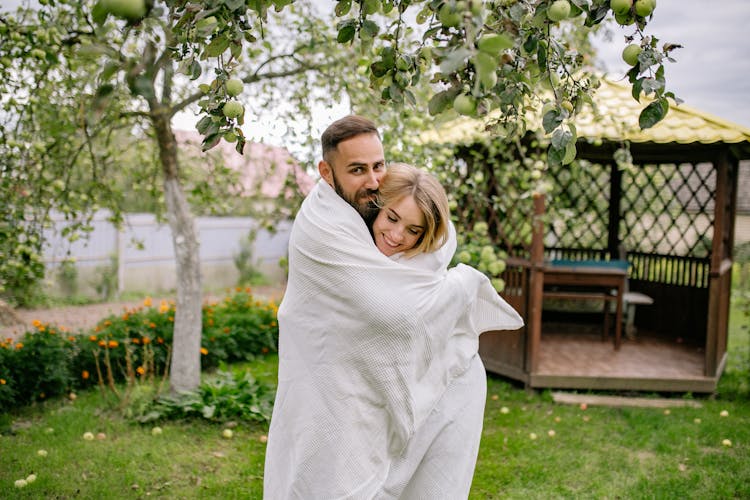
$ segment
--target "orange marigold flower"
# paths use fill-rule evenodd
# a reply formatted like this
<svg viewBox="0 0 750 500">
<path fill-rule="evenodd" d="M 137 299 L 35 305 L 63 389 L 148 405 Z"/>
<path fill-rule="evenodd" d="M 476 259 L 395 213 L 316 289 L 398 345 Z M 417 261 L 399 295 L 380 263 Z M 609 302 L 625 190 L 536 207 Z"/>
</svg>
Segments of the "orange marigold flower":
<svg viewBox="0 0 750 500">
<path fill-rule="evenodd" d="M 96 335 L 90 335 L 89 338 L 90 341 L 95 342 L 98 340 Z"/>
<path fill-rule="evenodd" d="M 142 343 L 145 345 L 147 345 L 151 343 L 151 339 L 148 337 L 143 337 L 142 339 Z"/>
<path fill-rule="evenodd" d="M 145 374 L 145 368 L 143 366 L 139 366 L 136 370 L 137 373 L 142 376 L 143 375 Z"/>
<path fill-rule="evenodd" d="M 174 320 L 173 316 L 169 316 L 168 319 L 168 321 L 173 322 Z"/>
<path fill-rule="evenodd" d="M 81 375 L 84 380 L 85 380 L 89 379 L 90 375 L 90 374 L 87 370 L 83 370 Z"/>
<path fill-rule="evenodd" d="M 224 333 L 228 333 L 227 334 L 230 332 L 230 328 L 228 327 L 224 327 L 223 329 Z"/>
<path fill-rule="evenodd" d="M 150 324 L 149 322 L 149 327 L 153 329 L 157 327 L 156 326 L 155 323 L 151 322 Z"/>
<path fill-rule="evenodd" d="M 1 378 L 0 379 L 0 385 L 6 385 L 6 380 Z"/>
<path fill-rule="evenodd" d="M 23 348 L 23 343 L 20 343 L 20 342 L 15 345 L 15 347 L 18 351 L 19 350 Z"/>
<path fill-rule="evenodd" d="M 166 300 L 162 300 L 160 304 L 159 311 L 161 313 L 165 313 L 169 310 L 169 306 Z"/>
<path fill-rule="evenodd" d="M 97 325 L 95 328 L 96 333 L 97 332 L 100 332 L 102 328 L 101 325 Z"/>
<path fill-rule="evenodd" d="M 46 329 L 44 325 L 41 326 L 37 328 L 40 332 L 44 332 Z"/>
<path fill-rule="evenodd" d="M 152 305 L 152 300 L 150 296 L 144 299 L 143 304 L 146 307 L 151 307 Z"/>
<path fill-rule="evenodd" d="M 164 339 L 160 337 L 157 338 L 157 343 L 162 344 L 164 343 Z"/>
<path fill-rule="evenodd" d="M 245 288 L 245 292 L 249 294 L 251 293 L 251 286 L 250 288 L 249 286 Z"/>
<path fill-rule="evenodd" d="M 110 348 L 114 348 L 118 346 L 119 345 L 117 341 L 115 340 L 110 340 L 108 343 L 108 347 Z"/>
<path fill-rule="evenodd" d="M 112 324 L 110 320 L 105 320 L 104 322 L 104 326 L 110 326 Z"/>
<path fill-rule="evenodd" d="M 36 319 L 32 321 L 32 325 L 36 328 L 39 328 L 41 325 L 42 327 L 42 322 L 40 320 Z"/>
<path fill-rule="evenodd" d="M 206 348 L 202 347 L 200 348 L 200 352 L 202 355 L 206 355 L 208 354 L 208 350 Z"/>
<path fill-rule="evenodd" d="M 107 343 L 103 340 L 99 340 L 98 345 L 101 347 L 106 347 Z"/>
<path fill-rule="evenodd" d="M 132 343 L 137 345 L 140 344 L 140 339 L 136 338 L 132 338 L 131 341 Z"/>
<path fill-rule="evenodd" d="M 123 321 L 127 321 L 129 319 L 129 315 L 130 314 L 127 313 L 123 314 L 122 319 Z"/>
<path fill-rule="evenodd" d="M 68 336 L 68 340 L 72 342 L 75 341 L 75 337 L 73 336 Z"/>
<path fill-rule="evenodd" d="M 66 332 L 69 330 L 64 326 L 60 326 L 59 329 L 62 332 Z"/>
</svg>

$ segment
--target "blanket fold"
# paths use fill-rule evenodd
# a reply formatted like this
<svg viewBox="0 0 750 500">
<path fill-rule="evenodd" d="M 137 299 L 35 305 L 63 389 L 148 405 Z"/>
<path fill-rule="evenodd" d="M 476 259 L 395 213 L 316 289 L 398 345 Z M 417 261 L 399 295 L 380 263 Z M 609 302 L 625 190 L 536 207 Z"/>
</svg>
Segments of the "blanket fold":
<svg viewBox="0 0 750 500">
<path fill-rule="evenodd" d="M 449 243 L 436 253 L 392 260 L 378 251 L 361 217 L 322 180 L 309 194 L 296 217 L 289 244 L 290 273 L 287 288 L 279 310 L 279 382 L 269 434 L 264 481 L 264 498 L 371 498 L 385 479 L 392 459 L 397 456 L 443 394 L 452 379 L 467 369 L 478 348 L 478 334 L 490 330 L 515 330 L 524 325 L 519 315 L 495 292 L 486 276 L 465 264 L 446 270 L 455 249 L 455 232 Z"/>
</svg>

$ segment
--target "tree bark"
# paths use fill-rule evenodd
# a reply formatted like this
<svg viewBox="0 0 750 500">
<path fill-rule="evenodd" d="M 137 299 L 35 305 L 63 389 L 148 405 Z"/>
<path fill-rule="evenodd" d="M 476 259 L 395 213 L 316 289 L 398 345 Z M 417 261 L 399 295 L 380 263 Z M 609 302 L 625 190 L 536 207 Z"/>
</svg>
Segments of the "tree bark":
<svg viewBox="0 0 750 500">
<path fill-rule="evenodd" d="M 164 178 L 164 189 L 167 211 L 167 216 L 171 231 L 176 261 L 177 283 L 177 296 L 170 373 L 170 386 L 173 393 L 195 390 L 200 384 L 200 355 L 202 327 L 202 289 L 200 267 L 199 243 L 193 217 L 178 175 L 177 145 L 167 114 L 162 114 L 154 117 L 153 124 L 156 132 Z"/>
</svg>

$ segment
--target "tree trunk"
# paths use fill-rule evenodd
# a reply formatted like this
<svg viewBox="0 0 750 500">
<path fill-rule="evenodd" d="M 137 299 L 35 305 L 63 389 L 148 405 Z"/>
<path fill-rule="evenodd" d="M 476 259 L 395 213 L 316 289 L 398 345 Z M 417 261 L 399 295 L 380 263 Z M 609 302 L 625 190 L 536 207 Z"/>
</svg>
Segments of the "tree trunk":
<svg viewBox="0 0 750 500">
<path fill-rule="evenodd" d="M 164 189 L 168 220 L 171 230 L 176 261 L 177 283 L 177 297 L 170 374 L 171 392 L 177 393 L 196 389 L 200 383 L 200 355 L 202 324 L 202 290 L 200 268 L 199 243 L 192 214 L 178 176 L 177 145 L 168 117 L 161 115 L 154 118 L 153 122 L 157 137 L 164 178 Z"/>
</svg>

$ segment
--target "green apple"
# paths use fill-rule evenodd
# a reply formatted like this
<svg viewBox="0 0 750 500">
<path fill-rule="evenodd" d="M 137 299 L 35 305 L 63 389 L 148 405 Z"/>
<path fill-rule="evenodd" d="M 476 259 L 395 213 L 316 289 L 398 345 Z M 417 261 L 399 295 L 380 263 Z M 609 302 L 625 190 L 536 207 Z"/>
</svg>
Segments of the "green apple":
<svg viewBox="0 0 750 500">
<path fill-rule="evenodd" d="M 616 21 L 619 25 L 624 26 L 630 25 L 635 23 L 635 16 L 629 11 L 621 14 L 617 12 L 614 17 Z"/>
<path fill-rule="evenodd" d="M 228 95 L 233 97 L 238 95 L 242 93 L 244 85 L 241 79 L 233 78 L 226 81 L 226 90 Z"/>
<path fill-rule="evenodd" d="M 615 14 L 622 14 L 626 13 L 630 11 L 633 4 L 633 0 L 610 0 L 610 7 Z"/>
<path fill-rule="evenodd" d="M 145 0 L 100 0 L 100 5 L 105 11 L 114 16 L 133 21 L 140 19 L 146 14 L 146 9 Z"/>
<path fill-rule="evenodd" d="M 475 114 L 477 105 L 475 99 L 471 96 L 467 94 L 460 94 L 456 96 L 453 102 L 453 107 L 458 113 L 462 115 L 471 116 Z"/>
<path fill-rule="evenodd" d="M 230 429 L 224 429 L 222 432 L 222 437 L 224 437 L 226 439 L 231 439 L 233 436 L 233 431 Z"/>
<path fill-rule="evenodd" d="M 551 21 L 556 22 L 563 20 L 568 18 L 571 12 L 571 8 L 570 3 L 566 0 L 556 0 L 548 7 L 547 12 L 547 16 Z"/>
<path fill-rule="evenodd" d="M 241 115 L 244 110 L 242 104 L 237 101 L 231 100 L 233 101 L 227 101 L 224 105 L 222 110 L 224 115 L 228 118 L 232 119 L 237 117 Z"/>
<path fill-rule="evenodd" d="M 640 46 L 636 44 L 630 44 L 626 46 L 622 53 L 622 58 L 628 65 L 633 66 L 638 65 L 638 57 L 642 50 Z"/>
<path fill-rule="evenodd" d="M 636 0 L 634 4 L 636 14 L 641 17 L 647 17 L 651 15 L 656 6 L 656 0 Z"/>
</svg>

